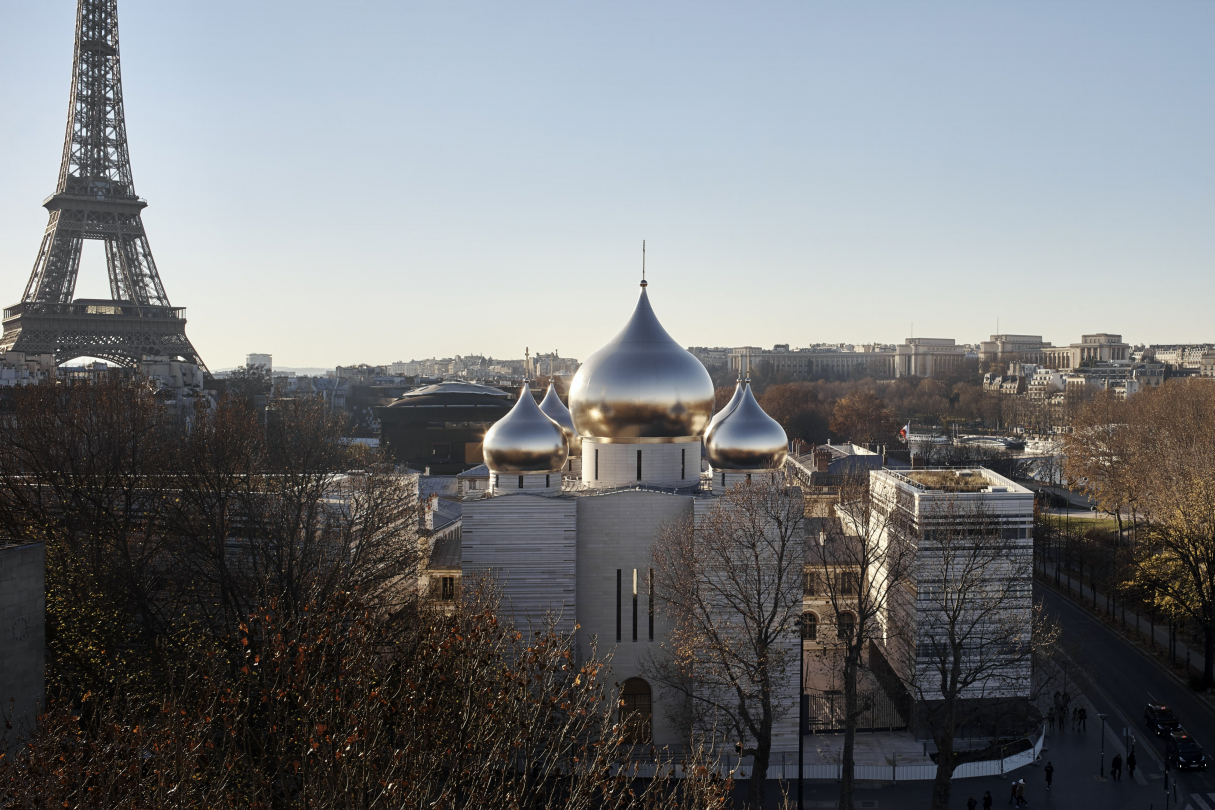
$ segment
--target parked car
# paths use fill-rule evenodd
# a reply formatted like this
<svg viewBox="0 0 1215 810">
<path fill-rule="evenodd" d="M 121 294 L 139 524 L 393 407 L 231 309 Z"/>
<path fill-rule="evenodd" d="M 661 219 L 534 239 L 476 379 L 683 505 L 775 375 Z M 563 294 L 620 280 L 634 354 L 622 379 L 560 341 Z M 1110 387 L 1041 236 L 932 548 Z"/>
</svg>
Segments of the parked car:
<svg viewBox="0 0 1215 810">
<path fill-rule="evenodd" d="M 1165 704 L 1150 703 L 1145 708 L 1144 717 L 1147 727 L 1159 737 L 1164 737 L 1180 727 L 1180 721 L 1172 711 Z"/>
<path fill-rule="evenodd" d="M 1167 766 L 1173 769 L 1184 770 L 1196 769 L 1205 771 L 1207 763 L 1203 749 L 1182 729 L 1177 729 L 1169 734 L 1166 738 L 1166 760 Z"/>
</svg>

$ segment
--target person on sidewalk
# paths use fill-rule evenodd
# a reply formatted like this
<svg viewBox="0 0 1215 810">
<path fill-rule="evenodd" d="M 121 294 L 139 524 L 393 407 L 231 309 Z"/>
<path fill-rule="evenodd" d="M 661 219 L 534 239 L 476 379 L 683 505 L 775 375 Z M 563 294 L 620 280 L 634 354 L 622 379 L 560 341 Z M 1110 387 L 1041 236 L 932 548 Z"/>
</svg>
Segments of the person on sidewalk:
<svg viewBox="0 0 1215 810">
<path fill-rule="evenodd" d="M 1128 772 L 1128 776 L 1133 779 L 1136 763 L 1136 756 L 1133 747 L 1126 759 L 1126 764 Z"/>
<path fill-rule="evenodd" d="M 967 807 L 967 810 L 977 810 L 977 801 L 972 794 L 968 799 L 966 807 Z"/>
<path fill-rule="evenodd" d="M 1050 792 L 1053 779 L 1053 774 L 1054 770 L 1053 765 L 1049 760 L 1044 768 L 1044 772 L 1047 789 Z"/>
<path fill-rule="evenodd" d="M 1055 726 L 1056 712 L 1053 707 L 1047 712 L 1047 721 L 1048 729 L 1053 731 Z"/>
<path fill-rule="evenodd" d="M 993 798 L 990 790 L 986 790 L 984 794 L 983 801 L 983 810 L 992 810 L 993 802 Z"/>
<path fill-rule="evenodd" d="M 1024 779 L 1020 779 L 1016 784 L 1016 790 L 1017 806 L 1028 805 L 1028 801 L 1024 797 L 1025 787 Z"/>
<path fill-rule="evenodd" d="M 1017 781 L 1012 779 L 1010 795 L 1008 804 L 1013 805 L 1018 805 L 1017 798 Z"/>
<path fill-rule="evenodd" d="M 1115 781 L 1121 781 L 1122 761 L 1121 754 L 1116 754 L 1111 762 L 1111 775 Z"/>
<path fill-rule="evenodd" d="M 1087 711 L 1085 707 L 1081 706 L 1078 710 L 1079 723 L 1081 732 L 1086 730 Z"/>
</svg>

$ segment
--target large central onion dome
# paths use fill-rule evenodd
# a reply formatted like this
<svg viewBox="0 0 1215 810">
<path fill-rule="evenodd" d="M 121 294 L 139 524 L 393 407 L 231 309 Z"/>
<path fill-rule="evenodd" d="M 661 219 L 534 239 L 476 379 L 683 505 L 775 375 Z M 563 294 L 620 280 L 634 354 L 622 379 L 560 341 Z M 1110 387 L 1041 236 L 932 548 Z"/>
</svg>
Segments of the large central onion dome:
<svg viewBox="0 0 1215 810">
<path fill-rule="evenodd" d="M 755 399 L 748 382 L 743 389 L 741 398 L 732 411 L 725 412 L 705 441 L 708 458 L 714 470 L 728 470 L 756 472 L 776 467 L 783 463 L 787 455 L 787 436 L 780 424 L 766 414 Z"/>
<path fill-rule="evenodd" d="M 539 407 L 542 412 L 560 426 L 566 437 L 569 447 L 569 456 L 576 456 L 580 454 L 581 440 L 574 426 L 571 413 L 562 402 L 557 393 L 554 384 L 550 382 L 548 390 Z"/>
<path fill-rule="evenodd" d="M 632 316 L 622 331 L 581 366 L 572 383 L 569 399 L 574 424 L 581 437 L 623 441 L 640 439 L 663 440 L 692 439 L 701 435 L 713 415 L 714 387 L 708 372 L 698 360 L 674 341 L 660 324 L 651 307 L 643 281 L 640 297 Z"/>
<path fill-rule="evenodd" d="M 518 400 L 512 410 L 490 427 L 485 436 L 483 447 L 485 462 L 491 472 L 504 473 L 556 472 L 562 469 L 568 457 L 568 443 L 561 427 L 542 412 L 532 396 L 525 380 L 521 388 Z"/>
</svg>

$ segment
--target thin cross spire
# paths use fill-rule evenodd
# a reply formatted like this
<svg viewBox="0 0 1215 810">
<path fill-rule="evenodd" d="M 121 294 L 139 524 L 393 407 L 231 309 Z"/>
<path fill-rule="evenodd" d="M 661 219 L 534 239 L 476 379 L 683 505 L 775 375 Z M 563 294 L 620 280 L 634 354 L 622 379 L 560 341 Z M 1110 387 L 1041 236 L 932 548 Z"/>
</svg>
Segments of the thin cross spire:
<svg viewBox="0 0 1215 810">
<path fill-rule="evenodd" d="M 647 283 L 645 277 L 645 270 L 646 256 L 645 241 L 643 238 L 643 245 L 642 256 L 643 260 L 642 265 L 642 278 L 641 285 L 643 288 L 647 286 Z"/>
</svg>

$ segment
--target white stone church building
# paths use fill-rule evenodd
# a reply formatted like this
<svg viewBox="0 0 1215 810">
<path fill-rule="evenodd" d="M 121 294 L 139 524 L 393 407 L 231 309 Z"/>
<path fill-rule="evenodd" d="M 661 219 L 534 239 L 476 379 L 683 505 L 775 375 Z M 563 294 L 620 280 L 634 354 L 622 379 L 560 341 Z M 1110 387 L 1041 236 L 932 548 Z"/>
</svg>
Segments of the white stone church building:
<svg viewBox="0 0 1215 810">
<path fill-rule="evenodd" d="M 586 655 L 595 640 L 599 655 L 613 654 L 609 682 L 621 683 L 626 711 L 635 716 L 636 741 L 678 747 L 688 734 L 673 707 L 664 706 L 661 689 L 644 677 L 647 657 L 663 654 L 660 645 L 670 629 L 656 602 L 650 548 L 664 525 L 708 511 L 726 490 L 756 474 L 767 474 L 784 462 L 788 443 L 782 427 L 763 412 L 746 384 L 740 384 L 731 402 L 715 415 L 713 382 L 703 365 L 671 338 L 656 318 L 643 280 L 638 304 L 623 330 L 582 365 L 571 385 L 568 411 L 552 389 L 538 406 L 525 385 L 513 410 L 490 428 L 483 443 L 489 482 L 485 489 L 463 498 L 458 569 L 463 578 L 491 576 L 503 593 L 503 612 L 524 628 L 556 613 L 559 629 L 575 633 L 579 650 Z M 796 749 L 796 677 L 774 742 L 773 749 Z M 795 650 L 798 640 L 791 632 L 790 647 Z"/>
</svg>

